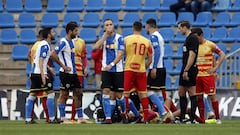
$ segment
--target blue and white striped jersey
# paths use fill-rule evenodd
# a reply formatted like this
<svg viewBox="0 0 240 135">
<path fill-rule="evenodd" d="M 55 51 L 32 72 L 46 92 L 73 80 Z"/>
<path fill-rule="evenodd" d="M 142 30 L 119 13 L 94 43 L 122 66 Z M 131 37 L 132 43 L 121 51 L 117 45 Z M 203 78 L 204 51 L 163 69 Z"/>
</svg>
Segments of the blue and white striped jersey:
<svg viewBox="0 0 240 135">
<path fill-rule="evenodd" d="M 104 70 L 103 67 L 107 66 L 108 65 L 112 62 L 113 62 L 117 55 L 117 52 L 120 50 L 124 51 L 124 42 L 123 37 L 119 34 L 115 33 L 114 36 L 110 37 L 107 38 L 103 45 L 103 52 L 102 67 L 102 71 Z M 121 60 L 114 66 L 108 71 L 110 72 L 123 72 L 124 68 L 123 61 L 123 59 Z"/>
<path fill-rule="evenodd" d="M 149 67 L 150 69 L 157 68 L 163 68 L 164 64 L 163 66 L 164 49 L 164 40 L 160 33 L 157 31 L 156 31 L 150 35 L 150 40 L 152 44 L 154 52 L 153 55 L 153 59 L 151 60 L 153 60 L 150 66 Z"/>
<path fill-rule="evenodd" d="M 76 74 L 75 60 L 75 56 L 74 41 L 72 40 L 67 40 L 65 37 L 61 39 L 60 42 L 56 48 L 55 46 L 55 51 L 58 55 L 60 61 L 66 66 L 71 67 L 71 71 L 67 73 L 72 74 Z M 64 72 L 64 70 L 61 66 L 60 71 L 63 72 Z"/>
<path fill-rule="evenodd" d="M 33 74 L 40 74 L 39 61 L 40 57 L 41 58 L 45 59 L 43 61 L 43 68 L 44 74 L 47 74 L 47 65 L 50 55 L 50 47 L 49 43 L 45 40 L 44 40 L 40 41 L 40 42 L 37 48 L 36 49 L 36 50 L 33 62 L 32 71 Z"/>
</svg>

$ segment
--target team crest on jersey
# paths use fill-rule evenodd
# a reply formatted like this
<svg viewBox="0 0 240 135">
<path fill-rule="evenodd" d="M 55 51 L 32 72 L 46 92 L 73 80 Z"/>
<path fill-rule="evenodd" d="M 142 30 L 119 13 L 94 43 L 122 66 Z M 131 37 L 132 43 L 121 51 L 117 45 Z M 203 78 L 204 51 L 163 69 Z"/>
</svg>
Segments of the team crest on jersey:
<svg viewBox="0 0 240 135">
<path fill-rule="evenodd" d="M 59 50 L 59 47 L 57 46 L 56 45 L 55 50 Z"/>
<path fill-rule="evenodd" d="M 47 53 L 46 55 L 46 52 L 43 52 L 42 56 L 45 57 L 46 57 Z"/>
</svg>

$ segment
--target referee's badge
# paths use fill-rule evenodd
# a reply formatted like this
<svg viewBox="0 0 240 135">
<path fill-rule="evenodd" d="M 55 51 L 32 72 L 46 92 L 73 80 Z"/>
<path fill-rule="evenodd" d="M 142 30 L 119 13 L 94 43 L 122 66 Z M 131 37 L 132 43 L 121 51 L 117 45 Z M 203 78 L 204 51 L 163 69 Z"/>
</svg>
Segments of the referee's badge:
<svg viewBox="0 0 240 135">
<path fill-rule="evenodd" d="M 186 52 L 187 50 L 186 46 L 183 46 L 183 52 Z"/>
</svg>

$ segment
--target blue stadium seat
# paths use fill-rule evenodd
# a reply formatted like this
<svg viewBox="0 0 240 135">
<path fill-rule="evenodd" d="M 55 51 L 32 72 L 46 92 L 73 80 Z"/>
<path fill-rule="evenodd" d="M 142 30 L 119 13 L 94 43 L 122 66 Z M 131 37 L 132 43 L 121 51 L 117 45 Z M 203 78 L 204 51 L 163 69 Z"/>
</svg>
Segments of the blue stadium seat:
<svg viewBox="0 0 240 135">
<path fill-rule="evenodd" d="M 235 51 L 240 48 L 240 44 L 239 43 L 235 43 L 233 44 L 232 44 L 230 48 L 229 53 L 231 53 Z"/>
<path fill-rule="evenodd" d="M 140 17 L 138 13 L 126 13 L 121 24 L 119 25 L 122 27 L 132 27 L 133 23 L 133 22 L 138 21 L 140 21 Z"/>
<path fill-rule="evenodd" d="M 23 10 L 23 5 L 22 0 L 13 0 L 15 1 L 11 0 L 6 0 L 6 2 L 5 7 L 7 12 L 22 12 Z"/>
<path fill-rule="evenodd" d="M 173 48 L 171 44 L 165 44 L 164 47 L 164 58 L 167 59 L 171 59 L 173 55 Z"/>
<path fill-rule="evenodd" d="M 88 61 L 89 60 L 93 57 L 91 55 L 92 49 L 92 45 L 86 45 L 87 57 Z"/>
<path fill-rule="evenodd" d="M 17 44 L 18 43 L 17 32 L 13 29 L 4 29 L 2 30 L 0 36 L 1 34 L 1 39 L 0 37 L 2 44 Z"/>
<path fill-rule="evenodd" d="M 107 19 L 112 19 L 113 22 L 115 27 L 118 27 L 119 23 L 119 20 L 118 13 L 110 12 L 112 13 L 106 12 L 107 13 L 103 14 L 102 21 L 102 27 L 104 24 L 104 20 Z"/>
<path fill-rule="evenodd" d="M 28 56 L 29 49 L 27 45 L 14 45 L 12 49 L 12 59 L 15 60 L 27 60 Z"/>
<path fill-rule="evenodd" d="M 96 30 L 92 28 L 82 28 L 80 32 L 80 38 L 84 39 L 86 43 L 92 43 L 96 42 L 96 38 L 97 38 L 96 34 Z"/>
<path fill-rule="evenodd" d="M 144 13 L 142 19 L 142 23 L 144 27 L 146 25 L 146 21 L 151 18 L 155 19 L 157 23 L 158 21 L 158 14 L 156 13 Z"/>
<path fill-rule="evenodd" d="M 218 0 L 217 2 L 216 0 L 216 5 L 214 7 L 213 6 L 211 10 L 217 12 L 227 11 L 231 6 L 232 5 L 232 1 L 230 0 Z"/>
<path fill-rule="evenodd" d="M 228 25 L 227 23 L 227 26 L 234 27 L 239 26 L 240 22 L 240 13 L 238 12 L 237 12 L 233 14 L 231 19 L 229 23 Z"/>
<path fill-rule="evenodd" d="M 185 41 L 186 37 L 183 35 L 182 34 L 180 31 L 178 31 L 174 39 L 173 38 L 173 42 L 178 43 L 183 43 Z"/>
<path fill-rule="evenodd" d="M 213 33 L 211 38 L 209 39 L 214 42 L 219 42 L 223 41 L 223 39 L 227 37 L 227 29 L 224 27 L 217 27 Z"/>
<path fill-rule="evenodd" d="M 231 18 L 229 12 L 221 12 L 217 14 L 216 17 L 215 21 L 214 21 L 211 23 L 210 24 L 211 27 L 216 27 L 227 26 L 228 23 L 229 25 L 230 19 Z"/>
<path fill-rule="evenodd" d="M 88 0 L 87 3 L 86 7 L 86 11 L 91 12 L 98 12 L 103 10 L 103 1 L 101 0 Z"/>
<path fill-rule="evenodd" d="M 133 33 L 132 28 L 124 28 L 122 31 L 122 36 L 125 37 Z"/>
<path fill-rule="evenodd" d="M 126 0 L 125 7 L 121 8 L 125 11 L 131 11 L 132 13 L 132 11 L 136 12 L 140 10 L 142 6 L 141 7 L 142 1 L 140 0 Z"/>
<path fill-rule="evenodd" d="M 83 21 L 82 26 L 85 27 L 91 27 L 95 28 L 99 26 L 100 24 L 100 18 L 98 13 L 86 13 L 83 18 Z"/>
<path fill-rule="evenodd" d="M 210 27 L 202 27 L 203 35 L 205 39 L 210 39 L 211 37 L 212 32 Z"/>
<path fill-rule="evenodd" d="M 58 15 L 55 13 L 44 13 L 41 20 L 41 27 L 57 27 L 59 23 Z"/>
<path fill-rule="evenodd" d="M 145 12 L 150 11 L 151 12 L 158 11 L 160 6 L 160 0 L 146 0 L 141 10 Z"/>
<path fill-rule="evenodd" d="M 21 29 L 20 35 L 20 39 L 19 37 L 20 43 L 25 44 L 32 44 L 37 41 L 37 36 L 34 30 L 28 29 L 23 29 L 22 31 Z"/>
<path fill-rule="evenodd" d="M 166 28 L 161 28 L 159 32 L 160 32 L 165 42 L 171 42 L 174 38 L 174 32 L 173 28 L 169 27 L 164 27 Z"/>
<path fill-rule="evenodd" d="M 220 43 L 216 45 L 225 53 L 227 53 L 227 45 L 223 43 Z"/>
<path fill-rule="evenodd" d="M 84 9 L 84 0 L 68 0 L 67 8 L 67 12 L 82 12 Z"/>
<path fill-rule="evenodd" d="M 0 28 L 14 28 L 15 27 L 14 18 L 12 14 L 6 13 L 1 13 L 0 16 Z"/>
<path fill-rule="evenodd" d="M 177 52 L 172 56 L 172 58 L 177 59 L 181 59 L 182 58 L 183 50 L 183 45 L 180 45 L 178 48 Z"/>
<path fill-rule="evenodd" d="M 172 80 L 171 76 L 167 75 L 166 78 L 166 90 L 168 90 L 172 89 Z"/>
<path fill-rule="evenodd" d="M 169 74 L 173 69 L 173 63 L 172 59 L 164 59 L 164 66 L 166 69 L 166 73 Z"/>
<path fill-rule="evenodd" d="M 197 14 L 196 21 L 191 25 L 194 26 L 199 26 L 197 27 L 201 26 L 204 26 L 205 27 L 209 25 L 211 22 L 212 24 L 212 13 L 210 12 L 201 12 Z"/>
<path fill-rule="evenodd" d="M 0 6 L 0 12 L 3 12 L 3 6 Z M 3 5 L 2 0 L 0 1 L 0 5 Z"/>
<path fill-rule="evenodd" d="M 27 12 L 41 12 L 42 10 L 42 1 L 40 0 L 25 0 L 25 6 L 24 7 Z"/>
<path fill-rule="evenodd" d="M 163 12 L 160 17 L 159 22 L 156 24 L 160 27 L 170 27 L 176 25 L 176 17 L 175 13 L 171 12 Z"/>
<path fill-rule="evenodd" d="M 63 22 L 63 27 L 65 27 L 70 21 L 74 21 L 77 22 L 78 26 L 80 26 L 80 17 L 78 13 L 67 13 L 64 15 Z"/>
<path fill-rule="evenodd" d="M 239 12 L 240 10 L 240 0 L 235 0 L 231 7 L 229 7 L 228 11 L 235 12 Z"/>
<path fill-rule="evenodd" d="M 240 27 L 234 27 L 230 29 L 228 34 L 226 38 L 223 39 L 223 42 L 240 42 L 239 33 L 240 35 Z"/>
<path fill-rule="evenodd" d="M 67 29 L 63 28 L 60 33 L 60 38 L 67 36 L 66 35 L 66 30 Z"/>
<path fill-rule="evenodd" d="M 47 12 L 62 12 L 64 9 L 64 0 L 48 0 L 47 7 Z"/>
<path fill-rule="evenodd" d="M 231 63 L 230 72 L 232 74 L 238 74 L 239 76 L 240 72 L 240 60 L 236 60 L 236 61 Z"/>
<path fill-rule="evenodd" d="M 19 16 L 18 21 L 19 27 L 22 28 L 32 28 L 36 27 L 36 23 L 34 15 L 31 13 L 21 13 Z"/>
<path fill-rule="evenodd" d="M 178 16 L 177 22 L 181 21 L 182 20 L 187 20 L 191 23 L 189 24 L 193 24 L 194 20 L 194 16 L 192 12 L 180 12 Z M 176 24 L 177 24 L 177 23 L 176 22 Z"/>
<path fill-rule="evenodd" d="M 173 69 L 169 74 L 172 75 L 179 75 L 181 71 L 182 65 L 182 61 L 180 60 L 179 59 L 176 66 L 177 67 Z"/>
<path fill-rule="evenodd" d="M 148 33 L 147 33 L 146 29 L 142 29 L 142 33 L 141 31 L 142 36 L 146 37 L 148 40 L 150 37 Z"/>
<path fill-rule="evenodd" d="M 104 10 L 108 12 L 117 12 L 121 10 L 122 6 L 122 0 L 106 0 L 106 2 Z"/>
<path fill-rule="evenodd" d="M 171 5 L 178 2 L 178 0 L 162 0 L 161 6 L 160 6 L 159 10 L 162 11 L 170 11 L 170 7 L 169 9 L 170 5 Z"/>
</svg>

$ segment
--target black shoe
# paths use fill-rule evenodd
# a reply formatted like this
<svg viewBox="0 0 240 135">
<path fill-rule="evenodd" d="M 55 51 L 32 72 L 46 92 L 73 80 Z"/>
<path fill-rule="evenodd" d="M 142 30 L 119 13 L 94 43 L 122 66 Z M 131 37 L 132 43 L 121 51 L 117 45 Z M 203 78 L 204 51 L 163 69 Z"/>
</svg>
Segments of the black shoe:
<svg viewBox="0 0 240 135">
<path fill-rule="evenodd" d="M 51 121 L 50 119 L 48 122 L 48 124 L 60 124 L 62 121 L 58 119 L 54 119 L 54 120 Z"/>
<path fill-rule="evenodd" d="M 127 124 L 129 121 L 127 115 L 124 113 L 121 114 L 122 119 L 122 123 L 125 124 Z"/>
<path fill-rule="evenodd" d="M 32 121 L 25 121 L 25 124 L 39 124 L 34 120 L 30 120 Z"/>
</svg>

